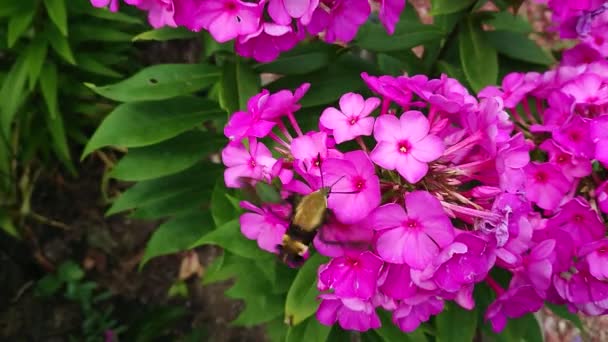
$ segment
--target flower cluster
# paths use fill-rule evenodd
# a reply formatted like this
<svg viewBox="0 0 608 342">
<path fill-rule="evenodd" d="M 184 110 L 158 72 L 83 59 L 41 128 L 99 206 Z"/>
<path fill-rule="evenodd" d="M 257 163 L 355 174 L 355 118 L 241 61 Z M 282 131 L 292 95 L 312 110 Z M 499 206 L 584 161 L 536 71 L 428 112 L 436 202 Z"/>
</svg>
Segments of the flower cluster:
<svg viewBox="0 0 608 342">
<path fill-rule="evenodd" d="M 571 39 L 579 39 L 593 49 L 596 50 L 604 56 L 608 56 L 608 1 L 602 0 L 549 0 L 548 5 L 552 12 L 552 20 L 556 25 L 561 37 Z"/>
<path fill-rule="evenodd" d="M 280 184 L 283 199 L 308 194 L 323 187 L 330 187 L 327 203 L 329 216 L 314 238 L 314 251 L 332 258 L 318 269 L 318 288 L 322 292 L 317 317 L 322 324 L 338 323 L 345 329 L 363 331 L 381 325 L 375 310 L 381 308 L 392 312 L 393 323 L 408 333 L 443 310 L 444 300 L 452 300 L 468 310 L 476 306 L 471 294 L 476 284 L 484 281 L 497 291 L 497 300 L 487 313 L 496 330 L 502 330 L 505 317 L 515 317 L 538 309 L 546 295 L 555 294 L 549 286 L 557 250 L 561 247 L 550 238 L 541 239 L 537 230 L 549 228 L 533 210 L 533 203 L 545 202 L 549 186 L 554 187 L 548 164 L 531 163 L 529 153 L 535 146 L 520 133 L 512 136 L 515 127 L 504 107 L 511 108 L 521 90 L 487 92 L 480 101 L 456 80 L 443 75 L 437 80 L 423 76 L 377 77 L 363 73 L 362 77 L 376 97 L 364 98 L 361 94 L 347 93 L 341 97 L 337 107 L 326 108 L 321 114 L 317 130 L 304 133 L 296 119 L 300 101 L 310 86 L 306 83 L 294 92 L 283 90 L 272 94 L 265 90 L 249 100 L 247 110 L 233 114 L 223 133 L 231 140 L 222 153 L 226 186 L 238 188 L 255 181 Z M 242 233 L 268 252 L 276 253 L 290 231 L 294 208 L 286 200 L 278 203 L 241 203 L 248 212 L 240 218 Z M 511 271 L 514 279 L 506 292 L 487 274 L 495 266 Z M 593 212 L 581 203 L 576 209 L 586 221 L 593 218 Z M 547 172 L 546 183 L 528 174 Z M 588 227 L 588 221 L 576 222 L 577 227 Z M 560 183 L 555 186 L 560 195 L 565 184 Z M 564 236 L 569 230 L 556 222 Z M 554 219 L 561 222 L 568 219 L 562 215 Z M 513 300 L 525 297 L 524 305 Z M 543 199 L 528 200 L 535 194 Z"/>
<path fill-rule="evenodd" d="M 526 200 L 518 207 L 510 206 L 509 222 L 519 221 L 519 239 L 514 246 L 520 252 L 499 253 L 497 265 L 514 273 L 508 289 L 504 290 L 493 284 L 500 297 L 489 309 L 487 315 L 497 329 L 503 327 L 506 319 L 537 310 L 546 301 L 566 306 L 573 312 L 579 311 L 589 315 L 600 315 L 608 312 L 608 246 L 604 214 L 608 213 L 606 171 L 608 164 L 608 63 L 586 45 L 579 45 L 564 52 L 562 64 L 555 69 L 542 73 L 513 73 L 505 76 L 501 87 L 488 87 L 480 92 L 479 96 L 493 98 L 500 95 L 513 119 L 516 132 L 505 156 L 506 161 L 515 160 L 517 165 L 508 176 L 511 190 L 524 196 Z M 525 162 L 529 151 L 531 161 Z"/>
<path fill-rule="evenodd" d="M 371 5 L 369 0 L 258 0 L 254 1 L 232 0 L 123 0 L 128 4 L 149 12 L 149 22 L 153 27 L 170 26 L 182 26 L 194 31 L 207 30 L 215 40 L 222 43 L 235 39 L 235 49 L 240 55 L 253 58 L 261 62 L 268 62 L 277 58 L 280 53 L 291 49 L 308 34 L 321 37 L 328 42 L 349 42 L 354 38 L 360 26 L 365 23 L 372 11 L 372 7 L 378 8 L 379 19 L 389 33 L 393 33 L 401 12 L 405 6 L 405 0 L 371 0 Z M 118 8 L 119 0 L 90 0 L 95 7 L 108 7 L 115 12 Z"/>
</svg>

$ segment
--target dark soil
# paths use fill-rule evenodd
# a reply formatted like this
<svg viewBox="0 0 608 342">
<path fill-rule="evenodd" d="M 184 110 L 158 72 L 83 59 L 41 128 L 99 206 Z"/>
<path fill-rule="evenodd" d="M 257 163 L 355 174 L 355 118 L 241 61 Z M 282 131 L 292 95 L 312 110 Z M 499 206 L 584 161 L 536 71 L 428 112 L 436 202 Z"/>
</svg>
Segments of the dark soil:
<svg viewBox="0 0 608 342">
<path fill-rule="evenodd" d="M 86 270 L 85 278 L 99 283 L 99 291 L 108 290 L 113 296 L 102 305 L 115 307 L 113 317 L 128 329 L 145 323 L 146 317 L 157 317 L 168 310 L 185 310 L 182 316 L 158 334 L 162 340 L 174 340 L 178 337 L 187 335 L 195 329 L 200 329 L 207 341 L 264 341 L 263 329 L 259 328 L 246 329 L 231 326 L 229 322 L 235 318 L 242 307 L 241 303 L 227 299 L 222 293 L 230 286 L 226 283 L 202 287 L 198 275 L 188 280 L 188 297 L 168 297 L 169 288 L 178 280 L 180 265 L 188 254 L 160 257 L 152 260 L 139 272 L 138 267 L 146 242 L 158 223 L 132 220 L 125 215 L 103 217 L 107 206 L 102 200 L 100 185 L 104 168 L 100 160 L 93 155 L 82 164 L 77 179 L 67 176 L 59 170 L 44 173 L 39 179 L 32 197 L 32 210 L 42 216 L 66 226 L 62 228 L 42 223 L 38 220 L 26 219 L 23 227 L 24 239 L 20 242 L 0 232 L 0 340 L 17 341 L 68 341 L 68 335 L 81 340 L 83 317 L 79 304 L 66 299 L 60 294 L 50 298 L 37 297 L 34 290 L 37 281 L 66 260 L 73 260 Z M 200 259 L 203 269 L 219 252 L 215 247 L 203 247 L 188 256 Z M 138 333 L 135 328 L 127 331 L 127 337 Z M 125 185 L 113 184 L 112 188 L 116 190 Z"/>
</svg>

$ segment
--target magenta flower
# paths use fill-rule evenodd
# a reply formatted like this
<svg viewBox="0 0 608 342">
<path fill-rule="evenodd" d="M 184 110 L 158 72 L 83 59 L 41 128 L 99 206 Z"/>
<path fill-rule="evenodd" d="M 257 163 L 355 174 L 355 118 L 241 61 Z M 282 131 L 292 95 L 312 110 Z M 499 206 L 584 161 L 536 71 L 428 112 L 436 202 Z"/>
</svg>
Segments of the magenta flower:
<svg viewBox="0 0 608 342">
<path fill-rule="evenodd" d="M 494 86 L 489 86 L 481 90 L 479 94 L 480 97 L 486 97 L 499 96 L 503 99 L 505 108 L 515 108 L 530 91 L 537 87 L 538 83 L 538 79 L 533 74 L 517 73 L 514 72 L 509 74 L 502 79 L 502 90 Z"/>
<path fill-rule="evenodd" d="M 227 138 L 234 141 L 238 141 L 245 137 L 255 137 L 262 138 L 269 134 L 270 132 L 276 124 L 276 122 L 272 121 L 273 117 L 269 117 L 265 112 L 265 105 L 270 95 L 267 90 L 263 90 L 262 92 L 249 99 L 246 112 L 242 111 L 236 112 L 231 116 L 229 121 L 224 128 L 224 133 Z"/>
<path fill-rule="evenodd" d="M 604 166 L 608 166 L 608 115 L 603 115 L 593 120 L 590 126 L 590 132 L 592 141 L 595 143 L 595 159 L 601 162 Z"/>
<path fill-rule="evenodd" d="M 366 154 L 362 151 L 354 151 L 345 153 L 343 159 L 327 159 L 322 167 L 324 175 L 325 186 L 332 186 L 328 200 L 328 208 L 331 209 L 339 221 L 348 224 L 356 223 L 364 218 L 380 204 L 380 190 L 379 179 L 375 172 L 373 165 Z"/>
<path fill-rule="evenodd" d="M 175 1 L 175 20 L 178 25 L 184 26 L 194 31 L 199 31 L 202 29 L 208 30 L 215 40 L 221 43 L 234 39 L 238 36 L 251 34 L 258 30 L 263 9 L 264 2 L 257 3 L 245 2 L 238 0 L 217 0 L 209 1 L 187 0 Z"/>
<path fill-rule="evenodd" d="M 573 96 L 575 99 L 576 103 L 587 104 L 593 104 L 600 105 L 608 102 L 608 87 L 606 87 L 605 81 L 598 75 L 589 73 L 585 73 L 564 86 L 562 90 L 565 94 Z"/>
<path fill-rule="evenodd" d="M 324 162 L 326 158 L 341 158 L 342 154 L 338 151 L 334 149 L 328 149 L 327 144 L 327 134 L 324 132 L 320 132 L 316 133 L 312 133 L 295 138 L 291 143 L 291 152 L 297 163 L 299 168 L 310 175 L 320 176 L 321 169 L 321 165 L 323 165 L 323 171 L 326 172 Z M 327 186 L 332 185 L 329 182 Z"/>
<path fill-rule="evenodd" d="M 368 0 L 323 0 L 321 4 L 325 5 L 317 7 L 307 28 L 310 34 L 318 34 L 325 31 L 325 41 L 332 43 L 337 41 L 344 42 L 350 42 L 355 36 L 359 27 L 366 21 L 371 11 Z"/>
<path fill-rule="evenodd" d="M 561 127 L 553 131 L 553 139 L 568 151 L 577 156 L 581 156 L 587 158 L 593 157 L 594 149 L 594 145 L 590 135 L 590 128 L 588 120 L 584 120 L 579 116 L 574 116 L 568 124 L 562 124 Z"/>
<path fill-rule="evenodd" d="M 599 209 L 604 213 L 608 213 L 608 181 L 605 181 L 596 188 L 596 199 L 598 206 Z"/>
<path fill-rule="evenodd" d="M 380 100 L 376 98 L 370 98 L 365 101 L 361 95 L 353 93 L 346 93 L 339 100 L 340 110 L 333 107 L 328 108 L 324 110 L 320 118 L 320 123 L 325 127 L 332 130 L 333 136 L 338 144 L 355 138 L 361 136 L 368 136 L 372 134 L 374 123 L 374 118 L 368 116 L 380 105 Z"/>
<path fill-rule="evenodd" d="M 523 271 L 526 277 L 534 286 L 537 290 L 546 291 L 551 284 L 551 278 L 553 270 L 552 261 L 554 251 L 556 244 L 556 240 L 551 239 L 549 240 L 545 240 L 532 248 L 532 249 L 528 255 L 524 256 L 523 261 Z"/>
<path fill-rule="evenodd" d="M 577 156 L 567 152 L 552 140 L 546 140 L 538 147 L 542 150 L 546 151 L 549 155 L 549 161 L 557 166 L 570 181 L 590 175 L 592 171 L 592 166 L 590 161 L 588 158 Z"/>
<path fill-rule="evenodd" d="M 595 211 L 590 206 L 587 201 L 580 197 L 572 199 L 562 206 L 559 212 L 553 217 L 547 221 L 547 227 L 551 229 L 558 229 L 567 232 L 576 245 L 582 245 L 605 237 L 606 228 Z"/>
<path fill-rule="evenodd" d="M 429 133 L 430 125 L 426 117 L 418 111 L 408 111 L 399 118 L 392 115 L 383 115 L 377 118 L 374 128 L 374 137 L 378 143 L 370 155 L 373 162 L 384 168 L 390 170 L 396 170 L 410 183 L 414 184 L 421 180 L 428 171 L 428 163 L 440 158 L 446 148 L 443 141 L 438 137 Z"/>
<path fill-rule="evenodd" d="M 503 330 L 507 322 L 507 318 L 517 318 L 529 313 L 538 311 L 543 305 L 543 300 L 531 285 L 525 283 L 516 285 L 512 284 L 507 291 L 501 294 L 488 308 L 485 315 L 485 320 L 490 320 L 492 327 L 495 332 L 499 332 Z"/>
<path fill-rule="evenodd" d="M 400 264 L 404 263 L 415 269 L 423 269 L 432 262 L 442 249 L 453 241 L 455 233 L 450 221 L 438 200 L 426 191 L 415 191 L 405 195 L 405 205 L 407 212 L 398 204 L 387 204 L 379 207 L 371 214 L 370 223 L 378 233 L 376 247 L 378 254 L 387 262 Z"/>
<path fill-rule="evenodd" d="M 256 141 L 255 139 L 251 139 L 249 149 L 246 149 L 244 145 L 240 142 L 231 142 L 222 150 L 222 161 L 227 168 L 224 172 L 225 183 L 227 187 L 236 188 L 240 188 L 242 184 L 240 179 L 243 177 L 258 180 L 266 179 L 270 173 L 276 161 L 273 157 L 271 153 L 265 145 Z"/>
<path fill-rule="evenodd" d="M 315 10 L 319 4 L 319 0 L 269 0 L 268 9 L 269 16 L 278 24 L 283 25 L 290 25 L 293 19 L 300 19 L 300 21 L 303 25 L 307 25 L 310 21 Z"/>
<path fill-rule="evenodd" d="M 90 0 L 92 5 L 99 8 L 108 7 L 110 11 L 114 12 L 118 11 L 119 7 L 119 0 Z"/>
<path fill-rule="evenodd" d="M 529 152 L 532 148 L 521 133 L 517 133 L 508 141 L 498 146 L 498 150 L 496 158 L 496 170 L 498 173 L 500 185 L 501 189 L 513 193 L 522 190 L 524 186 L 525 176 L 523 169 L 530 161 Z"/>
<path fill-rule="evenodd" d="M 412 280 L 409 266 L 405 264 L 389 264 L 387 263 L 383 269 L 385 279 L 380 287 L 380 291 L 384 294 L 392 298 L 399 300 L 413 297 L 418 292 L 418 288 Z"/>
<path fill-rule="evenodd" d="M 396 24 L 399 20 L 399 17 L 404 8 L 405 8 L 406 2 L 405 0 L 374 0 L 375 2 L 379 2 L 380 4 L 379 18 L 382 24 L 385 28 L 388 33 L 392 35 L 394 33 Z"/>
<path fill-rule="evenodd" d="M 235 49 L 238 54 L 245 57 L 251 57 L 259 62 L 266 63 L 275 60 L 281 52 L 289 50 L 293 48 L 300 39 L 290 26 L 276 24 L 267 22 L 262 24 L 257 31 L 247 35 L 240 36 L 235 45 Z"/>
<path fill-rule="evenodd" d="M 529 200 L 534 202 L 541 208 L 549 210 L 553 210 L 557 208 L 567 192 L 570 190 L 570 183 L 558 168 L 554 165 L 550 163 L 544 163 L 532 162 L 525 167 L 526 180 L 525 184 L 526 196 Z"/>
<path fill-rule="evenodd" d="M 322 301 L 316 313 L 316 317 L 321 324 L 331 326 L 337 321 L 343 329 L 358 331 L 366 331 L 370 329 L 375 329 L 379 328 L 381 324 L 374 305 L 369 301 L 362 300 L 357 298 L 341 298 L 333 294 L 321 294 L 319 297 Z"/>
<path fill-rule="evenodd" d="M 444 302 L 436 296 L 418 296 L 418 297 L 405 300 L 401 303 L 393 313 L 393 321 L 403 332 L 412 332 L 418 328 L 420 324 L 429 320 L 432 315 L 436 315 L 443 311 L 444 306 Z"/>
<path fill-rule="evenodd" d="M 319 269 L 319 291 L 333 290 L 334 294 L 342 298 L 357 298 L 365 300 L 371 299 L 376 292 L 376 286 L 380 270 L 384 262 L 379 257 L 368 251 L 361 253 L 332 259 L 328 264 L 322 265 Z"/>
<path fill-rule="evenodd" d="M 287 230 L 289 223 L 287 220 L 281 218 L 273 211 L 268 208 L 259 208 L 248 202 L 241 202 L 241 207 L 252 212 L 244 213 L 239 219 L 241 230 L 244 236 L 251 240 L 257 240 L 258 246 L 262 249 L 272 253 L 277 253 L 277 245 L 281 244 L 283 236 Z"/>
<path fill-rule="evenodd" d="M 564 272 L 554 277 L 553 281 L 555 288 L 560 296 L 569 302 L 584 313 L 588 315 L 601 315 L 608 312 L 608 282 L 598 279 L 589 273 L 585 263 L 578 263 L 574 272 Z"/>
</svg>

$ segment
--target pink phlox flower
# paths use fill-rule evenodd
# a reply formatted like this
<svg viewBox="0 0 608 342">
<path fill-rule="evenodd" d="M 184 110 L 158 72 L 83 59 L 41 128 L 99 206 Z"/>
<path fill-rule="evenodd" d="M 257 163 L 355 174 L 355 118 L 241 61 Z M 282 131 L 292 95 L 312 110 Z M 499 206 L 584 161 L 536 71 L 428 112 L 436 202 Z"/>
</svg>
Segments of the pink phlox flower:
<svg viewBox="0 0 608 342">
<path fill-rule="evenodd" d="M 540 207 L 547 210 L 556 210 L 570 189 L 571 184 L 558 167 L 551 163 L 545 163 L 531 162 L 524 169 L 526 177 L 525 180 L 525 186 L 526 196 L 530 201 L 534 202 Z"/>
<path fill-rule="evenodd" d="M 608 181 L 606 181 L 602 183 L 595 189 L 596 197 L 596 201 L 599 209 L 604 213 L 608 213 Z"/>
<path fill-rule="evenodd" d="M 270 173 L 276 161 L 272 156 L 271 152 L 264 144 L 251 138 L 249 149 L 245 148 L 242 142 L 230 142 L 222 151 L 222 161 L 227 168 L 224 172 L 224 177 L 226 186 L 232 188 L 239 188 L 242 184 L 240 178 L 249 178 L 257 180 L 265 180 Z"/>
<path fill-rule="evenodd" d="M 517 133 L 508 141 L 497 146 L 496 165 L 496 170 L 498 174 L 500 187 L 502 190 L 513 193 L 520 191 L 524 188 L 525 176 L 523 169 L 530 161 L 529 153 L 533 146 L 532 144 L 526 141 L 522 133 Z"/>
<path fill-rule="evenodd" d="M 334 294 L 342 298 L 357 298 L 365 300 L 371 299 L 376 292 L 376 287 L 380 270 L 384 262 L 372 252 L 366 251 L 359 254 L 353 254 L 332 259 L 328 264 L 322 265 L 319 269 L 319 290 L 324 291 L 333 290 Z"/>
<path fill-rule="evenodd" d="M 507 142 L 510 138 L 510 134 L 513 129 L 513 123 L 510 121 L 509 116 L 503 109 L 503 104 L 501 98 L 497 97 L 489 97 L 482 100 L 479 106 L 479 111 L 474 111 L 466 112 L 465 121 L 466 128 L 472 133 L 481 132 L 483 137 L 479 145 L 482 148 L 491 156 L 497 155 L 497 143 L 502 143 Z"/>
<path fill-rule="evenodd" d="M 331 209 L 339 221 L 348 224 L 352 224 L 362 220 L 370 214 L 380 203 L 381 196 L 379 178 L 375 173 L 375 169 L 368 156 L 362 151 L 358 150 L 345 153 L 342 159 L 332 158 L 325 161 L 322 166 L 322 171 L 324 175 L 325 186 L 331 186 L 330 193 L 328 199 L 328 208 Z"/>
<path fill-rule="evenodd" d="M 481 90 L 478 96 L 481 98 L 499 96 L 503 99 L 505 108 L 515 108 L 525 97 L 529 93 L 537 87 L 539 82 L 538 74 L 532 73 L 518 73 L 514 72 L 505 76 L 502 81 L 501 90 L 494 86 L 489 86 Z"/>
<path fill-rule="evenodd" d="M 368 136 L 372 134 L 374 123 L 374 118 L 369 116 L 380 104 L 380 100 L 374 97 L 365 99 L 360 95 L 355 93 L 347 93 L 342 96 L 339 101 L 340 109 L 330 107 L 324 110 L 319 120 L 323 126 L 331 130 L 337 144 L 362 136 Z"/>
<path fill-rule="evenodd" d="M 415 191 L 405 195 L 405 206 L 407 213 L 399 204 L 387 204 L 379 207 L 371 214 L 370 223 L 377 232 L 376 251 L 384 260 L 391 263 L 406 264 L 413 268 L 421 270 L 431 263 L 443 248 L 452 242 L 455 234 L 453 226 L 438 200 L 429 193 L 422 191 Z"/>
<path fill-rule="evenodd" d="M 373 231 L 362 222 L 357 222 L 353 224 L 345 224 L 335 219 L 330 218 L 323 226 L 316 235 L 313 242 L 316 250 L 321 254 L 331 257 L 338 257 L 353 253 L 360 252 L 368 249 L 372 242 L 373 238 Z"/>
<path fill-rule="evenodd" d="M 293 91 L 287 90 L 281 90 L 269 96 L 268 99 L 264 105 L 263 117 L 269 119 L 276 119 L 283 116 L 297 112 L 302 106 L 298 103 L 306 94 L 310 87 L 310 83 L 303 83 Z"/>
<path fill-rule="evenodd" d="M 485 319 L 490 321 L 492 328 L 495 332 L 499 332 L 503 330 L 507 322 L 507 318 L 513 319 L 518 318 L 526 314 L 538 311 L 544 305 L 543 298 L 542 299 L 531 284 L 527 283 L 516 284 L 514 277 L 507 291 L 499 295 L 497 299 L 492 303 L 488 307 L 485 315 Z"/>
<path fill-rule="evenodd" d="M 606 229 L 597 213 L 592 209 L 587 201 L 581 197 L 573 198 L 562 206 L 559 212 L 547 222 L 548 229 L 559 229 L 568 232 L 573 242 L 578 246 L 603 238 L 606 232 Z"/>
<path fill-rule="evenodd" d="M 296 163 L 300 169 L 309 174 L 320 177 L 321 173 L 321 166 L 327 158 L 342 158 L 342 153 L 334 149 L 328 149 L 327 144 L 327 133 L 323 132 L 311 132 L 307 134 L 293 139 L 291 143 L 291 153 L 295 159 L 294 163 Z M 325 184 L 328 186 L 331 184 Z"/>
<path fill-rule="evenodd" d="M 567 95 L 573 96 L 577 104 L 592 105 L 600 105 L 608 103 L 608 87 L 605 81 L 598 75 L 590 73 L 585 73 L 578 77 L 563 86 L 562 91 Z"/>
<path fill-rule="evenodd" d="M 382 293 L 394 299 L 399 300 L 412 297 L 418 292 L 418 288 L 411 278 L 410 271 L 410 267 L 406 264 L 391 264 L 387 263 L 383 269 L 384 276 L 384 280 L 379 288 Z"/>
<path fill-rule="evenodd" d="M 274 117 L 265 113 L 266 104 L 271 93 L 264 89 L 262 92 L 254 96 L 248 100 L 247 111 L 243 111 L 235 112 L 231 117 L 224 129 L 225 136 L 231 140 L 239 140 L 247 136 L 262 138 L 269 134 L 276 124 Z"/>
<path fill-rule="evenodd" d="M 268 9 L 268 13 L 272 19 L 278 24 L 283 25 L 290 25 L 293 19 L 299 19 L 301 24 L 306 25 L 310 22 L 315 9 L 319 6 L 319 0 L 269 0 Z"/>
<path fill-rule="evenodd" d="M 403 331 L 408 333 L 414 331 L 423 323 L 429 320 L 431 316 L 436 315 L 443 311 L 444 303 L 438 296 L 426 296 L 422 295 L 402 301 L 394 312 L 392 317 L 393 323 L 399 327 Z"/>
<path fill-rule="evenodd" d="M 595 150 L 594 157 L 606 167 L 608 167 L 608 115 L 603 115 L 591 121 L 590 128 L 590 133 L 593 143 L 595 143 Z"/>
<path fill-rule="evenodd" d="M 556 240 L 551 239 L 545 240 L 533 247 L 528 254 L 524 255 L 522 267 L 521 266 L 522 273 L 539 292 L 542 293 L 548 289 L 551 284 L 552 269 L 554 254 L 555 252 Z"/>
<path fill-rule="evenodd" d="M 574 155 L 586 158 L 592 158 L 594 153 L 594 145 L 590 135 L 590 125 L 588 119 L 583 119 L 579 116 L 573 116 L 569 122 L 559 128 L 554 130 L 552 136 L 555 141 L 566 150 Z"/>
<path fill-rule="evenodd" d="M 148 11 L 148 20 L 151 26 L 155 28 L 158 28 L 166 26 L 175 27 L 177 26 L 174 19 L 175 12 L 174 7 L 173 0 L 125 0 L 126 3 L 137 6 L 140 10 Z"/>
<path fill-rule="evenodd" d="M 235 51 L 241 56 L 254 58 L 258 62 L 266 63 L 275 60 L 281 52 L 287 51 L 293 48 L 301 39 L 291 26 L 278 24 L 270 22 L 266 22 L 261 24 L 258 30 L 247 35 L 240 36 L 236 42 L 235 47 Z"/>
<path fill-rule="evenodd" d="M 398 77 L 386 76 L 371 76 L 364 72 L 360 75 L 371 90 L 383 97 L 383 102 L 381 114 L 387 114 L 388 107 L 392 101 L 404 108 L 407 108 L 411 105 L 415 105 L 412 102 L 413 93 L 409 87 L 410 79 L 403 76 Z M 416 75 L 418 80 L 424 79 L 426 83 L 426 76 L 420 75 Z"/>
<path fill-rule="evenodd" d="M 325 31 L 324 40 L 331 43 L 338 41 L 346 43 L 351 41 L 355 36 L 359 27 L 366 21 L 371 11 L 371 9 L 367 0 L 321 0 L 322 6 L 318 6 L 314 12 L 311 20 L 307 27 L 309 33 L 315 35 Z"/>
<path fill-rule="evenodd" d="M 463 110 L 475 109 L 478 104 L 477 100 L 474 96 L 470 95 L 468 91 L 458 80 L 451 78 L 444 74 L 443 73 L 439 79 L 432 79 L 427 82 L 422 93 L 415 92 L 420 96 L 428 100 L 432 105 L 445 112 L 453 114 Z"/>
<path fill-rule="evenodd" d="M 575 179 L 585 177 L 591 174 L 592 170 L 592 165 L 589 159 L 584 157 L 574 155 L 566 151 L 557 144 L 556 144 L 554 140 L 549 139 L 544 141 L 539 147 L 542 150 L 546 151 L 549 156 L 549 161 L 557 166 L 570 181 L 574 181 Z"/>
<path fill-rule="evenodd" d="M 360 331 L 360 332 L 379 328 L 381 324 L 374 305 L 371 301 L 368 301 L 357 298 L 341 298 L 333 294 L 322 294 L 318 297 L 323 299 L 316 313 L 317 320 L 322 324 L 331 326 L 337 321 L 341 328 L 348 330 Z"/>
<path fill-rule="evenodd" d="M 207 30 L 217 42 L 223 43 L 240 36 L 248 35 L 257 31 L 259 27 L 263 9 L 266 1 L 261 1 L 257 3 L 246 2 L 239 0 L 216 0 L 210 1 L 188 0 L 181 0 L 174 3 L 175 9 L 175 21 L 178 25 L 186 27 L 193 31 Z"/>
<path fill-rule="evenodd" d="M 496 256 L 492 247 L 485 239 L 477 235 L 468 232 L 464 232 L 456 236 L 453 243 L 444 248 L 433 262 L 433 279 L 438 286 L 442 289 L 449 292 L 458 292 L 462 287 L 482 281 L 493 266 L 496 259 Z"/>
<path fill-rule="evenodd" d="M 588 265 L 589 273 L 594 277 L 601 281 L 608 281 L 608 238 L 603 238 L 603 239 L 591 242 L 581 247 L 579 251 L 578 256 L 585 259 Z"/>
<path fill-rule="evenodd" d="M 532 124 L 530 127 L 531 132 L 551 132 L 559 128 L 565 122 L 569 119 L 574 112 L 575 105 L 573 96 L 567 95 L 560 91 L 554 91 L 549 96 L 547 100 L 548 104 L 548 108 L 545 109 L 542 114 L 542 124 Z"/>
<path fill-rule="evenodd" d="M 564 272 L 560 274 L 556 274 L 553 279 L 554 286 L 560 296 L 572 304 L 577 309 L 588 315 L 600 315 L 605 314 L 608 310 L 608 281 L 598 279 L 591 274 L 588 269 L 586 263 L 582 262 L 577 265 L 575 270 L 570 272 Z"/>
<path fill-rule="evenodd" d="M 114 12 L 118 11 L 120 2 L 120 0 L 90 0 L 91 4 L 95 7 L 102 8 L 109 8 L 110 11 Z"/>
<path fill-rule="evenodd" d="M 575 66 L 583 64 L 589 64 L 596 61 L 603 60 L 603 58 L 599 51 L 590 45 L 585 43 L 580 43 L 571 48 L 564 51 L 560 63 L 563 65 Z"/>
<path fill-rule="evenodd" d="M 286 233 L 289 223 L 284 214 L 288 208 L 258 207 L 248 202 L 241 202 L 241 207 L 247 210 L 252 211 L 241 215 L 239 220 L 242 234 L 250 240 L 257 240 L 258 245 L 261 249 L 277 254 L 277 245 L 281 244 L 283 236 Z M 277 215 L 282 211 L 284 215 Z"/>
<path fill-rule="evenodd" d="M 407 111 L 399 119 L 392 115 L 382 115 L 377 118 L 374 128 L 374 137 L 378 143 L 370 155 L 373 162 L 384 168 L 390 170 L 396 170 L 410 183 L 414 184 L 421 180 L 428 171 L 428 163 L 440 158 L 445 149 L 444 142 L 438 137 L 429 133 L 430 125 L 428 119 L 421 113 L 417 111 Z"/>
<path fill-rule="evenodd" d="M 406 2 L 405 0 L 373 0 L 380 3 L 379 17 L 380 21 L 385 28 L 388 33 L 392 35 L 394 33 L 396 24 L 399 20 L 400 15 L 404 8 L 405 8 Z"/>
</svg>

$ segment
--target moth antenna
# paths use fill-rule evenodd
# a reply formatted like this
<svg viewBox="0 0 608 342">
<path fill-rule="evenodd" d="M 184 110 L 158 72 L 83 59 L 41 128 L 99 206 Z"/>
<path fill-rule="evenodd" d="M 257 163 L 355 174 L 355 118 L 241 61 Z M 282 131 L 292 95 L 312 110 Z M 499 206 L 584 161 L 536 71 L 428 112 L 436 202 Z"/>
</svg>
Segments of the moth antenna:
<svg viewBox="0 0 608 342">
<path fill-rule="evenodd" d="M 321 187 L 324 187 L 324 179 L 322 167 L 321 160 L 320 151 L 317 156 L 317 161 L 319 165 L 319 168 L 321 180 Z"/>
</svg>

